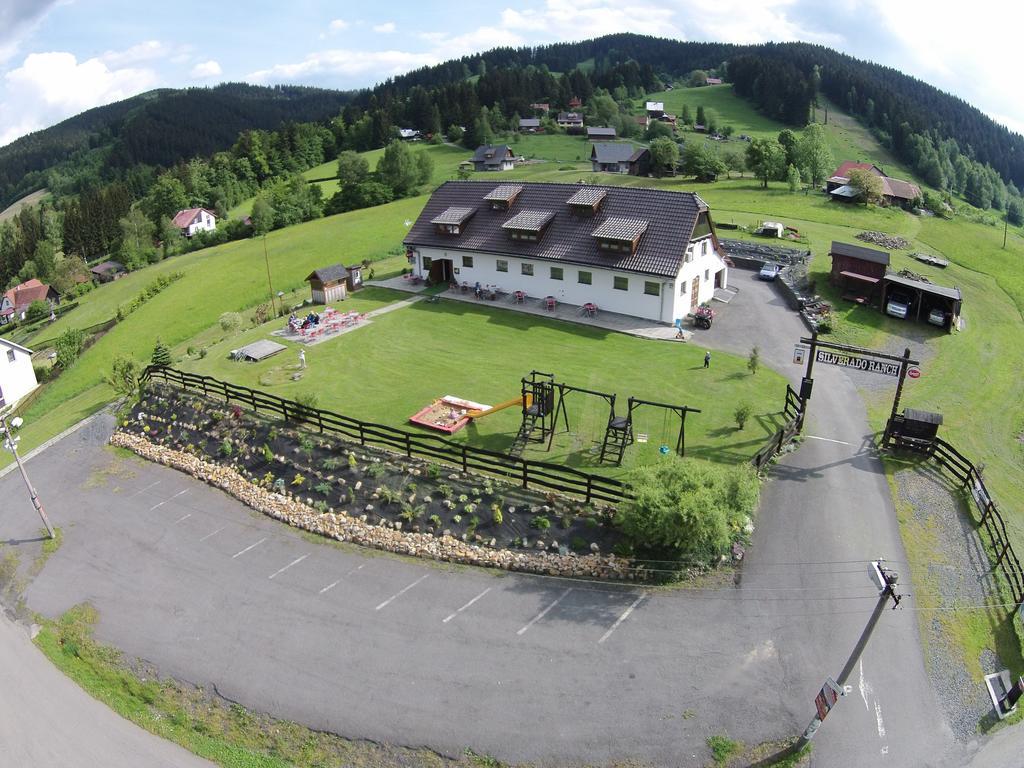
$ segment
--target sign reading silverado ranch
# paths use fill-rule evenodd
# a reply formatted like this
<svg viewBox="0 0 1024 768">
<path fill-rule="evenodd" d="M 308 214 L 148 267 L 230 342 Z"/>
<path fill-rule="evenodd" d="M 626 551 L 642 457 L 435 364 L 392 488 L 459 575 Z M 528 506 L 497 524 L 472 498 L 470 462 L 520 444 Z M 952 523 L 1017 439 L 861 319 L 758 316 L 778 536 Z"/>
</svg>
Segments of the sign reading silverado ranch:
<svg viewBox="0 0 1024 768">
<path fill-rule="evenodd" d="M 881 374 L 896 377 L 900 375 L 901 363 L 887 362 L 860 357 L 842 353 L 838 353 L 818 348 L 815 360 L 821 363 L 851 368 L 862 371 Z"/>
</svg>

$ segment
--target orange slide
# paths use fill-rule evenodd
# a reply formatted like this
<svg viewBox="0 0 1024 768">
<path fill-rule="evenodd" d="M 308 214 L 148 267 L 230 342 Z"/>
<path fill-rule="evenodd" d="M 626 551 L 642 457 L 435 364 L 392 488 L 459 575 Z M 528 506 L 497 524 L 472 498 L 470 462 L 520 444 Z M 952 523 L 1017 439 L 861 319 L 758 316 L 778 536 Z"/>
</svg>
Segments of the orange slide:
<svg viewBox="0 0 1024 768">
<path fill-rule="evenodd" d="M 493 406 L 484 410 L 475 410 L 467 411 L 465 415 L 470 419 L 474 419 L 483 417 L 504 409 L 515 406 L 524 406 L 528 408 L 532 405 L 533 399 L 532 394 L 528 393 L 527 394 L 518 396 L 515 398 Z"/>
</svg>

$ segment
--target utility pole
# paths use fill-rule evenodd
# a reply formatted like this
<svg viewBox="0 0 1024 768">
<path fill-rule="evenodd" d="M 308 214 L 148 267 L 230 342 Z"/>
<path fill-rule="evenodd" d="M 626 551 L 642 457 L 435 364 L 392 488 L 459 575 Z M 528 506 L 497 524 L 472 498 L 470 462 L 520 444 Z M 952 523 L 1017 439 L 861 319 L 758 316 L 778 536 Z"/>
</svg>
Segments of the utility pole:
<svg viewBox="0 0 1024 768">
<path fill-rule="evenodd" d="M 899 604 L 902 597 L 896 591 L 898 580 L 898 574 L 884 568 L 880 559 L 871 563 L 873 580 L 878 584 L 880 590 L 875 607 L 849 658 L 834 685 L 829 680 L 823 688 L 816 701 L 818 712 L 803 734 L 793 747 L 792 752 L 798 752 L 804 748 L 814 736 L 824 719 L 836 702 L 835 696 L 830 703 L 826 697 L 828 689 L 841 691 L 838 695 L 845 695 L 847 682 L 863 652 L 888 602 L 892 598 L 894 610 Z"/>
<path fill-rule="evenodd" d="M 266 234 L 262 235 L 266 267 L 268 278 L 268 284 L 271 301 L 271 308 L 275 318 L 278 314 L 274 301 L 274 293 L 271 278 L 271 274 L 266 239 Z"/>
<path fill-rule="evenodd" d="M 1004 235 L 1003 239 L 1002 248 L 1004 251 L 1006 248 L 1008 228 L 1008 209 L 1004 216 Z"/>
<path fill-rule="evenodd" d="M 23 464 L 17 451 L 17 443 L 19 439 L 13 435 L 11 429 L 20 427 L 22 423 L 20 417 L 11 418 L 9 426 L 6 415 L 0 414 L 0 434 L 4 441 L 4 447 L 12 453 L 28 490 L 33 504 L 41 519 L 46 529 L 50 539 L 55 539 L 55 534 L 36 491 L 30 480 Z"/>
</svg>

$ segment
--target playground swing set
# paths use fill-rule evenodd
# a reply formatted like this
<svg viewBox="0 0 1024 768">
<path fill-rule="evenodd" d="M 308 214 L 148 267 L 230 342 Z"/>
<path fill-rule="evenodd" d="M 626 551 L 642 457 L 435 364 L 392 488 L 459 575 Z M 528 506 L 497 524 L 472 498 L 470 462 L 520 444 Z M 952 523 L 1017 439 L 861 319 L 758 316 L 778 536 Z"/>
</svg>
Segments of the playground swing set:
<svg viewBox="0 0 1024 768">
<path fill-rule="evenodd" d="M 634 435 L 634 414 L 641 407 L 662 409 L 664 413 L 662 429 L 664 439 L 658 450 L 664 456 L 673 451 L 667 441 L 668 419 L 673 414 L 680 420 L 674 451 L 680 456 L 685 456 L 685 426 L 687 413 L 700 413 L 700 409 L 629 397 L 625 414 L 616 413 L 617 395 L 579 387 L 556 381 L 552 373 L 533 371 L 521 380 L 520 395 L 493 407 L 449 396 L 437 400 L 410 418 L 412 422 L 452 434 L 472 421 L 514 406 L 520 406 L 522 418 L 520 427 L 509 450 L 509 455 L 520 456 L 529 444 L 546 444 L 544 450 L 551 450 L 559 422 L 564 424 L 564 432 L 570 432 L 569 416 L 566 404 L 566 395 L 575 394 L 600 398 L 607 404 L 609 412 L 597 462 L 620 466 L 627 447 L 635 442 L 647 442 L 647 436 L 641 433 Z"/>
</svg>

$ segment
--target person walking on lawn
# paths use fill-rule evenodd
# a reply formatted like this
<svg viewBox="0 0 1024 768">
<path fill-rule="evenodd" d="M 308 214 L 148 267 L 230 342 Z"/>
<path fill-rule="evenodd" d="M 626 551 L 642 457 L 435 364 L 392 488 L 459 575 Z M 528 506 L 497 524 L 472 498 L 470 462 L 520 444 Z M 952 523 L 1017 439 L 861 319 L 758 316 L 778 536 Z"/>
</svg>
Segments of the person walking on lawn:
<svg viewBox="0 0 1024 768">
<path fill-rule="evenodd" d="M 304 350 L 300 350 L 299 355 L 299 367 L 304 370 L 306 367 L 306 361 L 305 354 Z"/>
<path fill-rule="evenodd" d="M 710 351 L 705 351 L 704 362 L 703 368 L 710 368 L 711 355 Z"/>
</svg>

